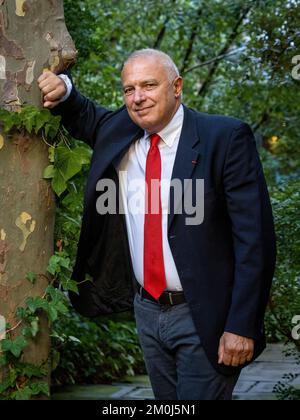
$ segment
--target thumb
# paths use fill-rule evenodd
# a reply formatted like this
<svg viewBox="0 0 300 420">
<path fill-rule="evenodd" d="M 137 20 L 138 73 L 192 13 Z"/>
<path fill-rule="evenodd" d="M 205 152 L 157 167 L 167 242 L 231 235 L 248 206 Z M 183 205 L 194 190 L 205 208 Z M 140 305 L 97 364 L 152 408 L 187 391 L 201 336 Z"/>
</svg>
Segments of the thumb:
<svg viewBox="0 0 300 420">
<path fill-rule="evenodd" d="M 223 336 L 220 341 L 218 352 L 218 362 L 220 365 L 223 361 L 224 353 L 225 349 Z"/>
<path fill-rule="evenodd" d="M 46 108 L 47 108 L 51 109 L 58 105 L 61 102 L 59 101 L 52 101 L 54 102 L 49 101 L 45 101 L 43 105 L 45 109 Z"/>
</svg>

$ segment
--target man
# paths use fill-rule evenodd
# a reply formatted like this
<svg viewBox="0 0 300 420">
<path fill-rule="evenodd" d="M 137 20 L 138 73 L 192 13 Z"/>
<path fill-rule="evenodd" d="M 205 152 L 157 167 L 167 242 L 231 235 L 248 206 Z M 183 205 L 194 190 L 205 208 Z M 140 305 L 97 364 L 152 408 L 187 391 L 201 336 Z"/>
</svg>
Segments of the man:
<svg viewBox="0 0 300 420">
<path fill-rule="evenodd" d="M 85 195 L 85 207 L 76 263 L 72 277 L 81 283 L 89 273 L 95 281 L 79 284 L 80 295 L 70 294 L 74 306 L 82 315 L 91 316 L 130 309 L 133 300 L 138 333 L 151 383 L 156 399 L 178 400 L 230 399 L 241 369 L 259 355 L 265 347 L 264 314 L 268 299 L 275 263 L 275 240 L 271 208 L 263 173 L 256 149 L 255 141 L 248 125 L 236 119 L 199 113 L 181 105 L 183 81 L 170 57 L 159 51 L 148 49 L 135 52 L 127 60 L 121 72 L 125 106 L 114 113 L 98 106 L 80 94 L 65 76 L 58 77 L 48 72 L 39 77 L 39 85 L 44 95 L 44 106 L 62 115 L 63 124 L 74 137 L 84 140 L 94 148 L 94 152 Z M 184 208 L 180 214 L 173 189 L 163 186 L 162 180 L 190 180 L 193 188 L 196 180 L 204 180 L 204 217 L 201 223 L 187 223 L 189 212 Z M 99 180 L 112 179 L 122 191 L 116 214 L 99 214 L 96 207 L 105 193 L 99 186 Z M 142 211 L 129 211 L 134 196 L 130 183 L 136 180 L 142 180 Z M 180 199 L 185 200 L 189 193 L 183 188 Z M 193 202 L 198 199 L 198 192 L 192 191 L 191 195 Z M 148 210 L 153 200 L 157 211 Z"/>
</svg>

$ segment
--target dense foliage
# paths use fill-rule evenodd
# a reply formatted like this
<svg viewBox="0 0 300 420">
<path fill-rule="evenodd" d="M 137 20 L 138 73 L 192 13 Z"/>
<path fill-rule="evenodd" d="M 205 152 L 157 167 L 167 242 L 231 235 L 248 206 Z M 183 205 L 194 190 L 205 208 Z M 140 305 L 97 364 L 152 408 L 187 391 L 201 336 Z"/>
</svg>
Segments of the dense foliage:
<svg viewBox="0 0 300 420">
<path fill-rule="evenodd" d="M 144 364 L 135 329 L 135 323 L 131 321 L 126 322 L 122 321 L 102 320 L 96 323 L 82 318 L 78 315 L 71 312 L 56 324 L 55 334 L 53 334 L 53 342 L 56 348 L 53 359 L 53 367 L 55 370 L 55 376 L 54 381 L 56 384 L 85 382 L 86 383 L 109 383 L 117 378 L 128 376 L 132 376 L 138 373 L 144 372 Z"/>
<path fill-rule="evenodd" d="M 159 48 L 171 54 L 185 79 L 184 101 L 187 105 L 206 112 L 226 114 L 241 118 L 252 126 L 263 162 L 273 203 L 278 241 L 278 261 L 268 318 L 268 334 L 270 340 L 283 339 L 295 343 L 299 352 L 299 342 L 291 337 L 292 318 L 300 312 L 299 261 L 300 241 L 299 210 L 299 192 L 300 134 L 298 125 L 300 106 L 300 73 L 298 78 L 292 60 L 300 51 L 299 31 L 300 11 L 300 1 L 296 0 L 196 0 L 150 0 L 146 2 L 142 0 L 65 0 L 65 11 L 68 27 L 78 49 L 78 62 L 72 72 L 77 86 L 84 94 L 110 108 L 116 108 L 122 104 L 120 73 L 122 64 L 130 52 L 136 49 L 148 47 Z M 124 337 L 124 327 L 118 325 L 120 338 L 115 325 L 102 320 L 95 327 L 90 323 L 86 324 L 87 333 L 81 334 L 82 322 L 75 314 L 73 319 L 61 319 L 57 321 L 55 336 L 57 341 L 66 334 L 80 338 L 82 347 L 76 342 L 66 340 L 59 367 L 54 373 L 56 379 L 71 381 L 75 378 L 72 351 L 76 345 L 76 352 L 82 355 L 79 372 L 87 370 L 88 374 L 77 375 L 76 380 L 90 380 L 99 379 L 99 372 L 93 371 L 90 360 L 97 353 L 98 363 L 113 339 L 127 351 L 125 342 L 132 339 L 132 330 L 128 331 L 128 338 Z M 67 253 L 72 264 L 74 259 L 82 212 L 82 194 L 87 173 L 85 168 L 73 179 L 59 201 L 57 223 L 57 251 Z M 113 358 L 105 363 L 106 374 L 103 379 L 107 379 L 131 369 L 132 361 L 127 360 L 128 367 L 115 368 Z M 102 336 L 100 330 L 109 326 L 112 336 Z M 96 348 L 90 349 L 88 339 L 94 334 Z M 56 349 L 61 350 L 61 342 Z M 124 338 L 123 344 L 118 340 Z"/>
</svg>

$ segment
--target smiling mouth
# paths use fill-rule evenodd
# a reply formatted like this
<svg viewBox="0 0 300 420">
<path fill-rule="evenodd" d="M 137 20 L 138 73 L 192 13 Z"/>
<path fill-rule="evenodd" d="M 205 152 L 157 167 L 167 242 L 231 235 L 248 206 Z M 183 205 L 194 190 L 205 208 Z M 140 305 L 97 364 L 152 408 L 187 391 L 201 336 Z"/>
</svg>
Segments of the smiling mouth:
<svg viewBox="0 0 300 420">
<path fill-rule="evenodd" d="M 152 108 L 151 106 L 149 107 L 147 107 L 140 109 L 135 110 L 135 112 L 141 112 L 149 109 Z"/>
</svg>

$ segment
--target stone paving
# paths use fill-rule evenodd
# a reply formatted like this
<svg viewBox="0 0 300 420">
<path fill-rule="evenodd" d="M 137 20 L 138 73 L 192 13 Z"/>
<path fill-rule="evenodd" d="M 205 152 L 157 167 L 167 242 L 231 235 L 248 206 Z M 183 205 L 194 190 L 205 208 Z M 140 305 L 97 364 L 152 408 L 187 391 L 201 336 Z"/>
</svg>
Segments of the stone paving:
<svg viewBox="0 0 300 420">
<path fill-rule="evenodd" d="M 261 357 L 243 371 L 235 389 L 234 395 L 234 399 L 239 400 L 275 400 L 276 396 L 273 392 L 274 387 L 282 378 L 284 374 L 291 373 L 298 376 L 290 383 L 300 388 L 300 366 L 296 364 L 294 358 L 284 356 L 283 351 L 283 345 L 269 345 Z M 138 400 L 153 399 L 153 395 L 148 377 L 146 376 L 137 376 L 120 383 L 115 383 L 111 385 L 77 385 L 66 387 L 60 390 L 55 390 L 51 399 L 58 400 Z"/>
</svg>

